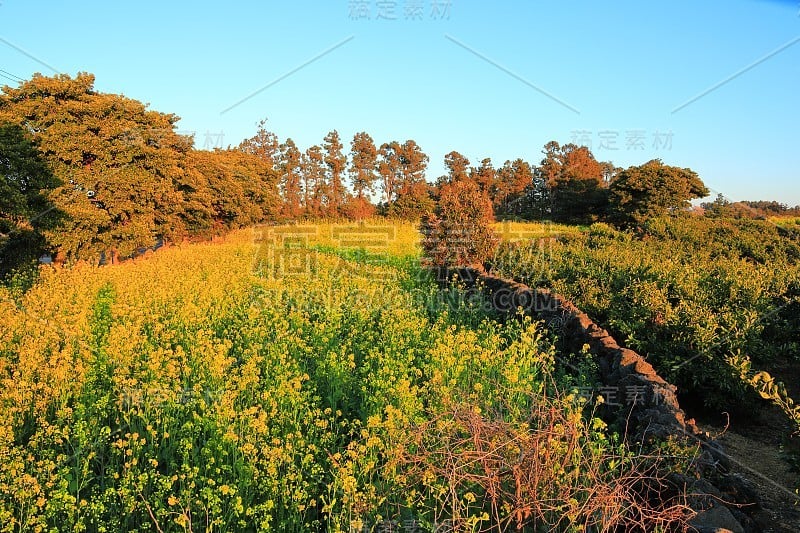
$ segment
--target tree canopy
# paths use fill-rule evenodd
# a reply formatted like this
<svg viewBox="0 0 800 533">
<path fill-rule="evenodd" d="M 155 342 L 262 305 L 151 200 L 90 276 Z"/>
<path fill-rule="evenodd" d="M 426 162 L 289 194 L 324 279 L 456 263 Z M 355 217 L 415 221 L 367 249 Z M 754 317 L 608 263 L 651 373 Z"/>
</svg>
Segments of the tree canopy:
<svg viewBox="0 0 800 533">
<path fill-rule="evenodd" d="M 645 220 L 690 207 L 690 200 L 707 196 L 709 192 L 697 174 L 690 169 L 666 165 L 659 159 L 654 159 L 640 166 L 633 166 L 620 172 L 610 186 L 610 208 L 609 215 L 611 219 L 625 226 L 641 225 Z"/>
</svg>

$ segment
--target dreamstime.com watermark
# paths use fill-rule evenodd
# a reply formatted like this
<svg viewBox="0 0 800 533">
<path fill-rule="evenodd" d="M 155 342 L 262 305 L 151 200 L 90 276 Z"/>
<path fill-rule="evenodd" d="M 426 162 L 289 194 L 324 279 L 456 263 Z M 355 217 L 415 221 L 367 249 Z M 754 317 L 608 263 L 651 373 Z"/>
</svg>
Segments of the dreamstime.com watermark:
<svg viewBox="0 0 800 533">
<path fill-rule="evenodd" d="M 461 290 L 457 287 L 431 290 L 404 290 L 397 288 L 394 280 L 389 280 L 384 284 L 371 289 L 348 286 L 344 287 L 316 287 L 308 284 L 298 291 L 281 288 L 274 288 L 252 296 L 251 306 L 268 308 L 280 301 L 287 312 L 312 313 L 319 310 L 345 306 L 352 309 L 388 310 L 399 307 L 410 309 L 425 309 L 438 312 L 445 309 L 451 312 L 467 311 L 477 313 L 481 316 L 519 314 L 538 315 L 543 314 L 551 317 L 546 324 L 553 330 L 564 330 L 566 321 L 558 300 L 545 293 L 533 290 L 520 292 L 510 288 L 504 288 L 488 294 L 480 290 Z"/>
<path fill-rule="evenodd" d="M 347 5 L 347 12 L 349 20 L 364 21 L 372 20 L 377 21 L 396 21 L 400 20 L 413 21 L 433 20 L 438 21 L 450 19 L 453 5 L 453 0 L 348 0 Z"/>
</svg>

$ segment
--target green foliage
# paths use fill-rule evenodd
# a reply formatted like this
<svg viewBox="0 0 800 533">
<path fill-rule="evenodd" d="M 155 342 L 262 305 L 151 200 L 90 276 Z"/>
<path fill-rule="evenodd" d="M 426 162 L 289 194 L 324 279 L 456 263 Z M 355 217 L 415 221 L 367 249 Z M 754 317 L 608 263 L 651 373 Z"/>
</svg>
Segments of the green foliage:
<svg viewBox="0 0 800 533">
<path fill-rule="evenodd" d="M 708 190 L 695 172 L 689 169 L 669 166 L 656 159 L 642 165 L 631 167 L 619 173 L 612 182 L 609 189 L 610 195 L 609 218 L 622 226 L 633 226 L 640 225 L 650 219 L 687 208 L 690 200 L 708 195 Z"/>
<path fill-rule="evenodd" d="M 48 202 L 47 195 L 51 190 L 59 185 L 59 181 L 54 177 L 40 155 L 28 132 L 20 126 L 9 123 L 0 123 L 0 279 L 8 277 L 16 270 L 28 270 L 41 254 L 46 243 L 41 232 L 56 225 L 62 214 Z"/>
<path fill-rule="evenodd" d="M 682 219 L 658 218 L 647 221 L 641 234 L 618 231 L 604 224 L 594 224 L 583 237 L 554 242 L 543 259 L 539 248 L 530 248 L 527 259 L 518 246 L 505 246 L 498 252 L 494 266 L 501 274 L 556 289 L 614 334 L 624 344 L 647 356 L 659 372 L 683 392 L 691 392 L 718 409 L 744 408 L 752 398 L 751 389 L 729 363 L 730 354 L 743 353 L 762 369 L 779 359 L 800 360 L 800 342 L 797 313 L 800 282 L 800 238 L 769 223 L 757 221 L 719 221 L 690 217 Z"/>
<path fill-rule="evenodd" d="M 84 259 L 97 261 L 101 254 L 112 259 L 129 257 L 141 249 L 154 246 L 158 240 L 173 242 L 195 236 L 205 236 L 273 218 L 278 212 L 277 178 L 270 157 L 267 138 L 259 138 L 239 149 L 200 154 L 192 150 L 192 139 L 175 132 L 178 116 L 152 111 L 140 102 L 119 95 L 100 93 L 94 90 L 94 76 L 80 73 L 75 79 L 65 75 L 50 77 L 36 75 L 16 89 L 7 87 L 0 97 L 1 132 L 3 177 L 0 181 L 0 234 L 5 234 L 12 218 L 18 233 L 32 246 L 51 250 L 63 259 Z"/>
<path fill-rule="evenodd" d="M 618 489 L 657 472 L 626 451 L 574 395 L 560 395 L 553 376 L 555 348 L 539 325 L 523 320 L 497 324 L 480 305 L 441 299 L 436 284 L 408 259 L 383 257 L 351 250 L 320 253 L 316 269 L 281 278 L 279 270 L 251 273 L 252 244 L 174 247 L 148 260 L 101 269 L 86 265 L 50 272 L 16 306 L 0 291 L 0 317 L 8 327 L 0 332 L 0 532 L 30 531 L 345 531 L 409 520 L 428 530 L 447 523 L 464 532 L 468 525 L 517 524 L 571 532 L 572 522 L 608 527 L 634 524 L 648 504 L 632 491 Z M 451 478 L 435 475 L 452 463 L 464 466 Z M 500 479 L 502 492 L 492 492 L 492 479 Z M 485 451 L 484 463 L 473 458 Z"/>
<path fill-rule="evenodd" d="M 178 188 L 183 178 L 183 155 L 189 150 L 191 141 L 174 133 L 173 128 L 177 117 L 147 110 L 143 104 L 117 95 L 103 94 L 93 91 L 94 76 L 81 74 L 73 79 L 64 75 L 48 78 L 37 75 L 16 89 L 9 88 L 0 99 L 0 117 L 32 131 L 36 142 L 56 178 L 64 184 L 50 194 L 50 200 L 65 216 L 58 229 L 46 232 L 50 244 L 71 257 L 86 258 L 105 252 L 127 255 L 142 246 L 152 246 L 157 238 L 180 238 L 183 226 L 180 222 L 182 193 Z"/>
</svg>

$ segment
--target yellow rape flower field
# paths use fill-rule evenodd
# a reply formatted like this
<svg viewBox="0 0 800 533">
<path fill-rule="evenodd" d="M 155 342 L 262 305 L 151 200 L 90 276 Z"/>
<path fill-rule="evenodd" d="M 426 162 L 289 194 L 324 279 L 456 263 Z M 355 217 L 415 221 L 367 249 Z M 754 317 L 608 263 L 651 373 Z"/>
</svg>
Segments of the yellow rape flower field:
<svg viewBox="0 0 800 533">
<path fill-rule="evenodd" d="M 39 281 L 25 294 L 0 291 L 0 531 L 371 531 L 392 524 L 421 531 L 486 529 L 537 520 L 543 529 L 581 530 L 616 515 L 597 513 L 598 487 L 611 486 L 630 469 L 629 459 L 575 396 L 556 392 L 553 340 L 530 320 L 497 322 L 477 303 L 455 297 L 457 288 L 441 291 L 419 265 L 419 236 L 413 224 L 377 222 L 345 225 L 332 223 L 256 228 L 231 234 L 221 243 L 175 245 L 147 257 L 111 266 L 43 267 Z M 499 479 L 493 496 L 477 480 L 496 465 L 496 476 L 547 449 L 536 461 L 546 468 L 526 484 Z M 531 510 L 529 500 L 546 502 Z"/>
</svg>

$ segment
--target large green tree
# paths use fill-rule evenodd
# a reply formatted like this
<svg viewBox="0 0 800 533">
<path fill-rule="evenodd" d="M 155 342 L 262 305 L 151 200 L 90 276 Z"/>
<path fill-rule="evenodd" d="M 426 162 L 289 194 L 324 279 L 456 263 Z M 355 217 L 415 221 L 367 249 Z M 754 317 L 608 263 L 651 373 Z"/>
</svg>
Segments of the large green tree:
<svg viewBox="0 0 800 533">
<path fill-rule="evenodd" d="M 651 218 L 686 209 L 690 206 L 690 200 L 707 196 L 709 192 L 697 174 L 690 169 L 666 165 L 658 158 L 639 166 L 632 166 L 620 172 L 610 185 L 610 201 L 609 216 L 611 220 L 623 226 L 637 226 Z"/>
<path fill-rule="evenodd" d="M 101 253 L 127 255 L 142 246 L 152 246 L 157 239 L 174 240 L 182 238 L 186 231 L 183 216 L 184 200 L 191 187 L 186 178 L 186 155 L 192 148 L 192 139 L 176 133 L 174 127 L 179 117 L 149 110 L 140 102 L 118 95 L 100 93 L 94 90 L 94 75 L 80 74 L 74 78 L 64 75 L 49 77 L 37 75 L 17 88 L 5 87 L 0 98 L 0 119 L 17 125 L 29 131 L 56 178 L 64 183 L 48 197 L 65 216 L 59 229 L 46 232 L 49 242 L 63 254 L 79 258 L 95 258 Z"/>
<path fill-rule="evenodd" d="M 0 126 L 0 276 L 4 276 L 13 270 L 33 261 L 46 248 L 46 243 L 41 233 L 42 229 L 57 226 L 61 215 L 47 199 L 48 192 L 60 184 L 41 157 L 28 132 L 18 125 L 3 122 Z"/>
</svg>

